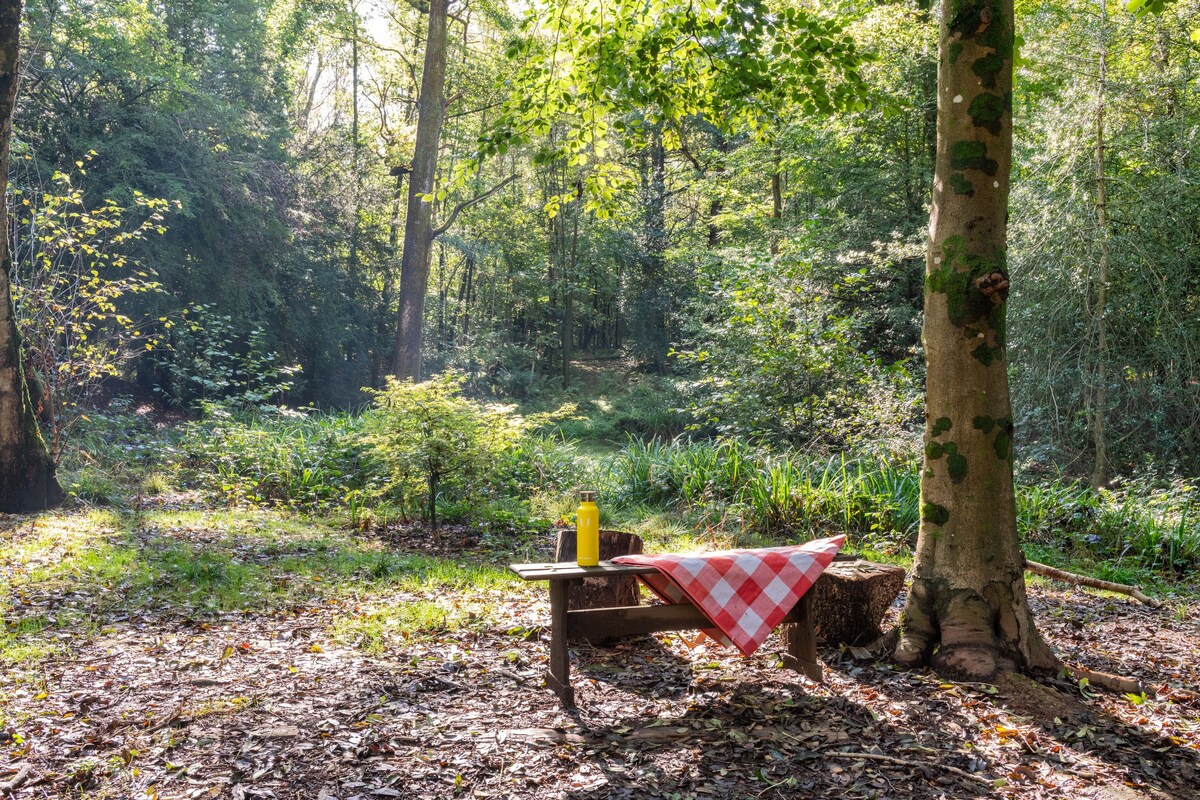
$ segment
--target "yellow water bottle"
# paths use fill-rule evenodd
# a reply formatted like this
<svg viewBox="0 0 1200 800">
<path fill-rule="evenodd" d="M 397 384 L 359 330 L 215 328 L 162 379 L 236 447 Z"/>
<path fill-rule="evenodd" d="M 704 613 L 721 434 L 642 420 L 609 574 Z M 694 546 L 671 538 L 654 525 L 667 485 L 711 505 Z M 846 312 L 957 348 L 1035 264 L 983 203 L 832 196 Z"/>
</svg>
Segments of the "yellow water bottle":
<svg viewBox="0 0 1200 800">
<path fill-rule="evenodd" d="M 597 492 L 593 491 L 580 491 L 580 497 L 581 503 L 577 510 L 577 565 L 585 567 L 597 566 L 599 562 L 599 511 L 595 501 Z"/>
</svg>

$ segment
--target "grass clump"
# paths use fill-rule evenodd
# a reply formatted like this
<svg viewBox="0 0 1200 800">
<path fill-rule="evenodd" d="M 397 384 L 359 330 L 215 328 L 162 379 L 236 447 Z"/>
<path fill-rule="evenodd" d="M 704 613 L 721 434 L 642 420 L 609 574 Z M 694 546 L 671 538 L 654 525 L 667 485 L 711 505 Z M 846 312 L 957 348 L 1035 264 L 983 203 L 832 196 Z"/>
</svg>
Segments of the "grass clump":
<svg viewBox="0 0 1200 800">
<path fill-rule="evenodd" d="M 416 599 L 341 618 L 331 625 L 328 632 L 333 640 L 355 646 L 373 655 L 378 655 L 405 640 L 430 638 L 440 634 L 466 628 L 483 628 L 491 623 L 491 609 L 487 605 L 478 603 L 461 604 L 453 601 Z"/>
</svg>

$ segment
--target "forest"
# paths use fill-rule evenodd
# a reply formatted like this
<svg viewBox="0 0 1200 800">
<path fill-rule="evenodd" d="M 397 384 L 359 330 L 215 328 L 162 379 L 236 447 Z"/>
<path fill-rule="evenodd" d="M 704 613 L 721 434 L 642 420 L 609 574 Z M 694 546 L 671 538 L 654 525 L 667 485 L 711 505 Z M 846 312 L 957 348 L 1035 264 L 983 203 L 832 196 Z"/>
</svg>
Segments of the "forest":
<svg viewBox="0 0 1200 800">
<path fill-rule="evenodd" d="M 1174 0 L 0 0 L 0 654 L 0 796 L 27 798 L 752 798 L 1200 798 L 1200 2 Z M 845 535 L 841 557 L 907 574 L 863 639 L 839 638 L 817 584 L 804 604 L 820 681 L 791 673 L 793 616 L 754 656 L 672 631 L 561 647 L 555 579 L 509 567 L 583 561 L 581 492 L 597 492 L 599 529 L 633 533 L 646 554 L 757 552 Z M 556 684 L 563 664 L 575 674 L 571 704 Z"/>
</svg>

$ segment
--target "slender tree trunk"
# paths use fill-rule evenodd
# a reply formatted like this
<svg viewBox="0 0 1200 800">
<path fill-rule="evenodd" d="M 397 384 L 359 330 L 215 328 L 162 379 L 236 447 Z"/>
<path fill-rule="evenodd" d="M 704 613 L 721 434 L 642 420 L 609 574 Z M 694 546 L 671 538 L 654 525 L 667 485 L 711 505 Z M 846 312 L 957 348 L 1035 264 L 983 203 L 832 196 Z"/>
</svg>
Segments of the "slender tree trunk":
<svg viewBox="0 0 1200 800">
<path fill-rule="evenodd" d="M 1095 123 L 1096 133 L 1095 153 L 1097 186 L 1096 205 L 1100 249 L 1098 269 L 1096 303 L 1094 317 L 1096 328 L 1095 383 L 1091 416 L 1091 428 L 1094 451 L 1093 468 L 1090 481 L 1093 487 L 1102 487 L 1107 483 L 1108 461 L 1106 427 L 1105 423 L 1107 402 L 1106 389 L 1108 369 L 1107 325 L 1106 314 L 1108 298 L 1110 243 L 1106 199 L 1104 117 L 1107 70 L 1107 17 L 1105 0 L 1100 1 L 1100 36 L 1101 42 Z"/>
<path fill-rule="evenodd" d="M 938 142 L 926 274 L 924 340 L 927 361 L 925 457 L 921 483 L 921 524 L 911 588 L 901 620 L 901 638 L 895 655 L 901 663 L 916 664 L 928 660 L 950 677 L 985 679 L 1001 668 L 1046 669 L 1058 663 L 1036 630 L 1026 596 L 1022 555 L 1017 536 L 1012 466 L 1012 419 L 1004 338 L 1007 295 L 1006 234 L 1011 158 L 1011 99 L 1014 17 L 1012 0 L 968 0 L 943 4 L 939 41 Z"/>
<path fill-rule="evenodd" d="M 348 272 L 350 293 L 354 291 L 354 285 L 357 281 L 360 228 L 362 179 L 361 174 L 361 145 L 359 131 L 359 40 L 358 14 L 356 6 L 351 5 L 352 21 L 352 65 L 351 74 L 352 138 L 352 158 L 353 180 L 353 213 Z"/>
<path fill-rule="evenodd" d="M 783 197 L 781 159 L 781 152 L 778 146 L 774 147 L 771 180 L 772 210 L 771 218 L 772 222 L 770 237 L 769 251 L 772 256 L 777 255 L 779 250 L 780 230 L 783 206 Z"/>
<path fill-rule="evenodd" d="M 574 285 L 577 278 L 577 262 L 580 204 L 581 200 L 575 199 L 574 206 L 571 246 L 568 262 L 568 267 L 565 271 L 565 306 L 564 321 L 562 333 L 562 376 L 564 388 L 569 388 L 571 375 L 571 363 L 574 338 Z"/>
<path fill-rule="evenodd" d="M 399 233 L 401 225 L 400 208 L 404 176 L 410 172 L 406 165 L 394 165 L 389 173 L 396 178 L 393 192 L 389 230 L 389 263 L 384 273 L 383 283 L 380 300 L 381 309 L 376 326 L 378 347 L 372 365 L 371 386 L 378 388 L 382 382 L 382 377 L 386 364 L 386 356 L 383 350 L 383 342 L 388 341 L 392 328 L 388 322 L 401 254 Z"/>
<path fill-rule="evenodd" d="M 422 340 L 425 296 L 428 286 L 432 237 L 432 203 L 425 201 L 424 196 L 433 192 L 441 130 L 445 112 L 444 88 L 446 65 L 448 0 L 430 0 L 425 54 L 421 85 L 415 146 L 409 192 L 402 259 L 398 321 L 393 370 L 397 378 L 419 380 L 421 376 Z"/>
<path fill-rule="evenodd" d="M 647 150 L 642 179 L 643 227 L 641 239 L 640 273 L 635 277 L 637 298 L 633 311 L 637 318 L 638 349 L 645 364 L 654 373 L 661 374 L 666 371 L 668 346 L 667 337 L 667 313 L 669 297 L 666 281 L 665 257 L 667 246 L 666 215 L 666 163 L 661 131 L 655 130 Z"/>
<path fill-rule="evenodd" d="M 0 512 L 15 513 L 41 510 L 60 503 L 62 493 L 55 476 L 55 469 L 39 430 L 24 373 L 21 345 L 13 303 L 10 278 L 13 266 L 8 240 L 7 204 L 3 200 L 7 190 L 13 115 L 19 80 L 19 44 L 22 7 L 20 0 L 0 0 Z"/>
</svg>

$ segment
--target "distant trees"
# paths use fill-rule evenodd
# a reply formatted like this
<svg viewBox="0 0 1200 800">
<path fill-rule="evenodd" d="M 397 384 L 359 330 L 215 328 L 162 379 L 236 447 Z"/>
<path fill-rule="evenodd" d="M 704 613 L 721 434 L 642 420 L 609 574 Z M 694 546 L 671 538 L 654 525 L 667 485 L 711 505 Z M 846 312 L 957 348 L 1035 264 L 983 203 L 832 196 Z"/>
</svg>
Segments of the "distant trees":
<svg viewBox="0 0 1200 800">
<path fill-rule="evenodd" d="M 1139 467 L 1168 466 L 1188 475 L 1200 470 L 1200 317 L 1200 193 L 1195 182 L 1198 150 L 1194 132 L 1200 121 L 1200 107 L 1193 100 L 1196 89 L 1195 45 L 1190 38 L 1200 10 L 1192 3 L 1169 3 L 1159 16 L 1104 11 L 1096 0 L 1072 0 L 1041 8 L 1032 19 L 1021 51 L 1020 92 L 1027 111 L 1018 115 L 1010 253 L 1015 286 L 1010 319 L 1014 403 L 1027 459 L 1106 482 Z"/>
<path fill-rule="evenodd" d="M 96 150 L 75 184 L 85 208 L 134 205 L 135 193 L 181 202 L 166 234 L 133 243 L 129 254 L 154 271 L 163 291 L 123 297 L 116 311 L 130 319 L 177 320 L 193 303 L 206 308 L 227 338 L 230 363 L 250 363 L 253 349 L 302 366 L 289 399 L 349 406 L 386 376 L 463 370 L 471 387 L 522 398 L 577 379 L 579 358 L 623 355 L 640 369 L 682 377 L 692 401 L 718 415 L 722 430 L 746 433 L 755 426 L 712 388 L 718 364 L 733 365 L 730 378 L 752 380 L 739 355 L 776 320 L 814 320 L 793 332 L 812 345 L 792 347 L 791 386 L 832 386 L 861 363 L 888 380 L 920 382 L 923 232 L 932 177 L 936 63 L 930 11 L 918 0 L 864 7 L 846 15 L 790 0 L 757 0 L 749 5 L 619 1 L 604 8 L 565 0 L 536 5 L 523 25 L 497 4 L 370 0 L 300 3 L 271 0 L 29 0 L 26 72 L 16 119 L 14 186 L 31 193 Z M 1107 82 L 1099 87 L 1101 27 L 1093 0 L 1065 0 L 1038 8 L 1021 48 L 1010 261 L 1017 278 L 1011 316 L 1014 422 L 1032 458 L 1092 474 L 1102 435 L 1110 476 L 1143 462 L 1200 465 L 1197 305 L 1194 154 L 1193 4 L 1175 3 L 1153 20 L 1114 15 L 1108 33 Z M 190 344 L 132 359 L 123 376 L 144 388 L 179 386 Z M 855 414 L 835 391 L 822 399 L 840 428 Z M 740 326 L 732 313 L 756 298 L 761 304 L 751 323 Z M 788 425 L 787 441 L 809 443 L 811 432 Z M 707 352 L 710 361 L 680 360 L 671 354 Z M 1107 245 L 1108 278 L 1100 275 L 1100 242 Z M 780 272 L 797 276 L 793 292 L 781 289 Z"/>
<path fill-rule="evenodd" d="M 36 415 L 30 399 L 21 344 L 14 310 L 10 278 L 13 266 L 7 235 L 9 221 L 6 201 L 0 207 L 0 512 L 10 513 L 40 510 L 57 504 L 63 495 L 55 477 L 55 469 L 39 430 Z M 19 86 L 19 59 L 22 4 L 19 0 L 3 0 L 0 4 L 0 197 L 7 193 L 12 131 L 12 119 Z"/>
</svg>

